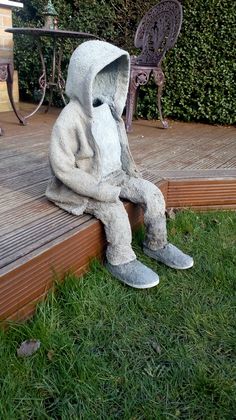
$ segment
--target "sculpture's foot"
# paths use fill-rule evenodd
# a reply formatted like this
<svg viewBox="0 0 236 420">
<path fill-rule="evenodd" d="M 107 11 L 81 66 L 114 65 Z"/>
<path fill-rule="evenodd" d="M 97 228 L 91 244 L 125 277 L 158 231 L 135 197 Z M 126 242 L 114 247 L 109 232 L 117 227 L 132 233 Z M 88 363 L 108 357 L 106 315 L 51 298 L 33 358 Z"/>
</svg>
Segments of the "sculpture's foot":
<svg viewBox="0 0 236 420">
<path fill-rule="evenodd" d="M 108 262 L 106 263 L 106 267 L 111 274 L 118 279 L 129 286 L 139 289 L 145 289 L 150 288 L 156 286 L 159 282 L 159 278 L 157 274 L 137 260 L 134 260 L 128 263 L 119 265 L 113 265 Z"/>
<path fill-rule="evenodd" d="M 173 245 L 168 243 L 167 245 L 166 245 L 162 248 L 155 251 L 152 250 L 144 246 L 143 250 L 145 254 L 154 259 L 172 268 L 179 269 L 187 269 L 192 267 L 194 262 L 192 257 L 188 255 L 183 253 L 183 252 Z"/>
</svg>

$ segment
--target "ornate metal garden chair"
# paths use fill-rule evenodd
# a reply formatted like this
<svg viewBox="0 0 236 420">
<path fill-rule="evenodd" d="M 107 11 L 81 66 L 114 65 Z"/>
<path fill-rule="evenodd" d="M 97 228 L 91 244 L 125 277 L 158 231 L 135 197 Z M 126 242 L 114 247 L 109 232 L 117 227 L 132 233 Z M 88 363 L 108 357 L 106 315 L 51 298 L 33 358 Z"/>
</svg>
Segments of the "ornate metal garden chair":
<svg viewBox="0 0 236 420">
<path fill-rule="evenodd" d="M 135 56 L 131 57 L 131 69 L 129 89 L 126 106 L 126 131 L 131 131 L 133 113 L 136 107 L 138 91 L 140 86 L 147 84 L 152 73 L 155 81 L 158 87 L 157 102 L 160 119 L 164 128 L 168 127 L 167 121 L 163 120 L 161 106 L 161 99 L 162 91 L 165 79 L 161 65 L 166 52 L 173 47 L 179 34 L 182 22 L 182 7 L 178 0 L 163 0 L 150 9 L 142 19 L 136 31 L 134 43 L 136 48 L 142 48 L 141 54 L 137 57 Z"/>
<path fill-rule="evenodd" d="M 12 107 L 14 112 L 20 123 L 24 124 L 25 126 L 25 121 L 24 119 L 17 110 L 14 102 L 13 93 L 13 77 L 14 71 L 12 62 L 1 62 L 1 59 L 0 61 L 0 82 L 6 82 L 7 86 L 8 96 Z M 3 135 L 3 130 L 0 126 L 0 136 Z"/>
</svg>

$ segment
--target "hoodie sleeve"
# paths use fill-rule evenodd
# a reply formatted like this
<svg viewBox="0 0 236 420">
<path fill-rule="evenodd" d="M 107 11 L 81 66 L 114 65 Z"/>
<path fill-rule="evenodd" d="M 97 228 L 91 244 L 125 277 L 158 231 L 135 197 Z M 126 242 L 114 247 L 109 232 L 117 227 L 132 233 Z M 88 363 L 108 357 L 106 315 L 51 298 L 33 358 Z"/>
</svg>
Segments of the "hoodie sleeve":
<svg viewBox="0 0 236 420">
<path fill-rule="evenodd" d="M 60 124 L 55 124 L 52 132 L 50 150 L 49 156 L 52 169 L 56 177 L 65 185 L 79 195 L 95 199 L 99 201 L 112 202 L 116 201 L 119 197 L 120 191 L 120 187 L 111 186 L 108 184 L 102 182 L 98 183 L 95 177 L 77 167 L 75 163 L 75 155 L 78 145 L 78 141 L 75 137 L 75 129 L 61 126 Z"/>
</svg>

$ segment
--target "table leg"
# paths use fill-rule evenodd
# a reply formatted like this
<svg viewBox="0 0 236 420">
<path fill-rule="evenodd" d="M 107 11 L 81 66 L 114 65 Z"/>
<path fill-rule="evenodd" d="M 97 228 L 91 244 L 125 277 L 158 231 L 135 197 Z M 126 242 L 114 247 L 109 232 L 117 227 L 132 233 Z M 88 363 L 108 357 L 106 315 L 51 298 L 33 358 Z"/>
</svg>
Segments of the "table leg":
<svg viewBox="0 0 236 420">
<path fill-rule="evenodd" d="M 50 91 L 49 96 L 49 102 L 47 108 L 45 112 L 48 112 L 49 108 L 50 108 L 52 103 L 53 95 L 54 88 L 57 88 L 63 101 L 64 105 L 68 104 L 64 95 L 65 83 L 65 81 L 62 75 L 61 66 L 62 57 L 63 53 L 63 45 L 62 40 L 59 47 L 58 56 L 57 53 L 57 49 L 56 40 L 54 39 L 53 49 L 52 64 L 52 68 L 50 80 L 49 79 L 48 86 Z M 56 78 L 56 71 L 57 73 L 57 81 Z"/>
<path fill-rule="evenodd" d="M 14 72 L 13 65 L 9 63 L 8 66 L 8 74 L 6 82 L 7 83 L 7 87 L 8 95 L 11 105 L 16 116 L 21 124 L 26 125 L 26 122 L 25 117 L 20 114 L 17 110 L 14 102 L 13 93 L 13 78 Z"/>
<path fill-rule="evenodd" d="M 42 50 L 42 47 L 39 39 L 37 39 L 37 44 L 40 57 L 41 61 L 42 69 L 42 73 L 39 79 L 39 85 L 40 89 L 42 92 L 42 96 L 39 103 L 38 104 L 34 110 L 29 114 L 25 116 L 24 115 L 24 119 L 27 119 L 34 115 L 39 109 L 42 106 L 45 96 L 47 85 L 46 68 Z"/>
<path fill-rule="evenodd" d="M 126 107 L 126 117 L 125 124 L 126 130 L 128 133 L 132 131 L 132 119 L 134 111 L 135 105 L 137 98 L 137 90 L 138 86 L 134 83 L 133 82 L 132 78 L 130 78 L 130 83 L 128 92 L 127 96 Z"/>
<path fill-rule="evenodd" d="M 58 66 L 58 86 L 60 93 L 62 99 L 64 103 L 64 105 L 67 105 L 68 101 L 67 103 L 64 93 L 65 89 L 65 85 L 66 83 L 62 75 L 61 66 L 62 57 L 63 53 L 63 46 L 62 42 L 59 49 Z"/>
<path fill-rule="evenodd" d="M 54 87 L 56 87 L 57 83 L 55 83 L 56 65 L 56 41 L 54 37 L 53 42 L 53 51 L 52 58 L 51 71 L 50 78 L 48 83 L 49 93 L 49 99 L 47 107 L 45 111 L 46 112 L 48 112 L 52 104 L 53 94 Z"/>
</svg>

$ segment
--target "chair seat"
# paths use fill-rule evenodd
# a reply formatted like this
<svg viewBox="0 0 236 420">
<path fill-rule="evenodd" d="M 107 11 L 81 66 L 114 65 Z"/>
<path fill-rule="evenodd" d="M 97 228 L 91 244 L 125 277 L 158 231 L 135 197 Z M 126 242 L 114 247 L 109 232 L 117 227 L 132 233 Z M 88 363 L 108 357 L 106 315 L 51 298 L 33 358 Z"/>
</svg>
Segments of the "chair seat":
<svg viewBox="0 0 236 420">
<path fill-rule="evenodd" d="M 158 64 L 147 64 L 131 63 L 131 68 L 134 69 L 144 68 L 145 69 L 150 69 L 150 70 L 158 68 Z"/>
</svg>

